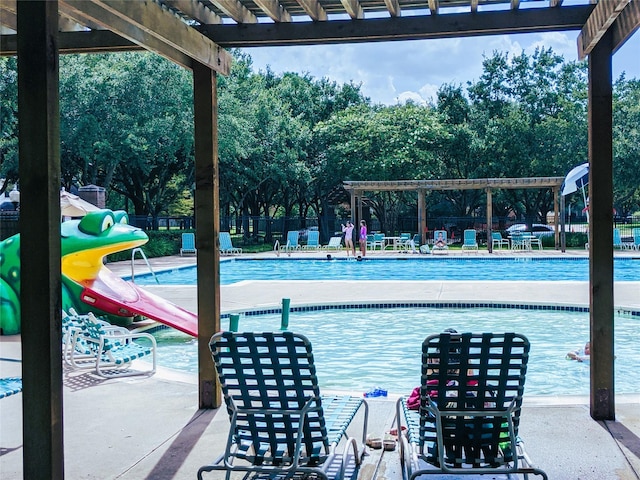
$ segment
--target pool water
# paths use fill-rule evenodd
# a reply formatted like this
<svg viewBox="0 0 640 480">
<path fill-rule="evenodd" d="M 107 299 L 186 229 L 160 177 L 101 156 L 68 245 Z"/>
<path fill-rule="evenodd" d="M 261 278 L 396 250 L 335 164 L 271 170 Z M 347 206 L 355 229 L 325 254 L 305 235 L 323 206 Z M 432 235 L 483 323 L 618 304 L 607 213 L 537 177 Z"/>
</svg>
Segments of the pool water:
<svg viewBox="0 0 640 480">
<path fill-rule="evenodd" d="M 353 259 L 314 260 L 296 259 L 248 260 L 237 259 L 220 262 L 220 280 L 222 285 L 230 284 L 246 280 L 448 280 L 494 281 L 501 280 L 568 281 L 588 281 L 588 259 L 507 258 L 491 259 L 465 258 L 452 258 L 446 259 L 427 257 L 429 258 L 391 259 L 367 259 L 360 261 Z M 165 284 L 196 285 L 196 267 L 189 267 L 157 273 L 158 283 Z M 640 259 L 614 259 L 614 281 L 640 281 Z M 156 284 L 155 279 L 149 275 L 135 276 L 135 283 L 142 285 Z"/>
<path fill-rule="evenodd" d="M 365 392 L 377 386 L 394 393 L 407 394 L 420 383 L 421 344 L 428 335 L 440 332 L 449 327 L 462 331 L 485 332 L 513 331 L 526 335 L 532 343 L 525 392 L 530 395 L 589 395 L 589 364 L 565 359 L 567 352 L 582 348 L 589 336 L 589 313 L 562 311 L 476 308 L 460 309 L 423 308 L 419 309 L 393 308 L 389 309 L 350 309 L 291 312 L 289 320 L 289 330 L 306 335 L 312 343 L 321 388 Z M 640 343 L 636 342 L 640 318 L 619 314 L 615 319 L 616 393 L 638 393 L 637 368 L 640 363 Z M 190 372 L 197 373 L 197 341 L 191 337 L 171 329 L 163 329 L 154 333 L 158 341 L 158 363 L 163 366 Z M 281 318 L 279 314 L 241 316 L 239 331 L 279 331 Z M 223 320 L 222 329 L 228 329 L 228 320 Z"/>
</svg>

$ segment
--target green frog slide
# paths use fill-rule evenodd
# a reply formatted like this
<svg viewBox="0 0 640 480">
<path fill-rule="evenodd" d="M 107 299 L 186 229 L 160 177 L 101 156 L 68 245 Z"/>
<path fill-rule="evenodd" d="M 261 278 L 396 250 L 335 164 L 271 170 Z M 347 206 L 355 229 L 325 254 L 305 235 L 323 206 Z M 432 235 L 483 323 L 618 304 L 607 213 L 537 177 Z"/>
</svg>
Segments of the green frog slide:
<svg viewBox="0 0 640 480">
<path fill-rule="evenodd" d="M 106 255 L 138 247 L 149 241 L 145 231 L 129 225 L 127 212 L 102 209 L 89 213 L 81 219 L 61 223 L 62 281 L 62 309 L 73 308 L 80 313 L 92 312 L 98 315 L 107 315 L 113 322 L 140 315 L 157 321 L 193 336 L 197 336 L 197 315 L 141 288 L 129 281 L 125 281 L 108 269 L 103 262 Z M 5 335 L 20 334 L 20 239 L 18 234 L 0 242 L 0 332 Z"/>
</svg>

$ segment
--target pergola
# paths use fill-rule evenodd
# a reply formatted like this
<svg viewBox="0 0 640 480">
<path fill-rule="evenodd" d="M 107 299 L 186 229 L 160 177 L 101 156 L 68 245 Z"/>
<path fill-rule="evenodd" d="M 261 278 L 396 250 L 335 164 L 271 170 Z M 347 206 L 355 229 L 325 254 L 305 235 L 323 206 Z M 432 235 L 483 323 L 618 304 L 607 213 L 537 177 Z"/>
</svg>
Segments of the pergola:
<svg viewBox="0 0 640 480">
<path fill-rule="evenodd" d="M 494 178 L 472 179 L 416 180 L 381 181 L 343 181 L 344 189 L 350 192 L 351 207 L 352 217 L 355 212 L 355 224 L 363 218 L 362 211 L 363 204 L 362 199 L 365 191 L 415 191 L 418 195 L 417 222 L 417 231 L 421 234 L 421 244 L 427 243 L 426 234 L 427 222 L 425 204 L 425 195 L 428 190 L 485 190 L 487 197 L 486 205 L 487 227 L 487 239 L 491 239 L 492 225 L 492 191 L 498 189 L 532 189 L 551 188 L 554 196 L 554 212 L 555 240 L 556 250 L 560 245 L 560 233 L 558 229 L 559 209 L 564 212 L 564 197 L 558 195 L 565 177 L 530 177 L 526 178 Z M 564 235 L 562 235 L 562 251 L 565 251 Z M 564 216 L 561 225 L 561 232 L 564 233 Z M 491 254 L 492 244 L 488 241 L 488 249 Z"/>
<path fill-rule="evenodd" d="M 24 435 L 24 478 L 64 479 L 64 453 L 62 395 L 59 196 L 60 174 L 58 63 L 60 53 L 83 53 L 145 49 L 159 54 L 193 71 L 194 87 L 195 156 L 199 345 L 199 407 L 216 409 L 220 404 L 220 396 L 208 350 L 208 339 L 220 326 L 219 261 L 217 243 L 219 226 L 216 77 L 229 71 L 230 55 L 223 49 L 233 47 L 295 45 L 408 40 L 555 31 L 580 30 L 578 49 L 581 58 L 588 57 L 589 73 L 590 252 L 590 313 L 592 348 L 591 373 L 591 416 L 595 419 L 614 419 L 613 290 L 612 203 L 612 56 L 640 24 L 639 0 L 587 0 L 563 6 L 563 0 L 301 0 L 0 0 L 0 54 L 18 56 L 19 151 L 21 194 L 21 252 L 21 276 L 23 385 Z"/>
</svg>

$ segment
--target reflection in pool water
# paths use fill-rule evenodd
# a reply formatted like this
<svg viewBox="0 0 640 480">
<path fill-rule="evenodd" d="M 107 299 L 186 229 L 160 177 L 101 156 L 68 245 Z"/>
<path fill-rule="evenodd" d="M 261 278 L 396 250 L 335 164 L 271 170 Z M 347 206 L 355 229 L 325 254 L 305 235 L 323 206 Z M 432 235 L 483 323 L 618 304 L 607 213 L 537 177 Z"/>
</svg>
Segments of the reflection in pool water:
<svg viewBox="0 0 640 480">
<path fill-rule="evenodd" d="M 307 336 L 313 345 L 321 388 L 364 392 L 378 385 L 393 393 L 408 394 L 420 381 L 421 344 L 425 337 L 451 327 L 461 331 L 485 332 L 513 331 L 527 335 L 532 345 L 525 390 L 527 395 L 589 395 L 589 364 L 564 359 L 568 351 L 583 347 L 589 335 L 589 313 L 562 311 L 476 308 L 454 309 L 428 308 L 394 308 L 390 309 L 350 309 L 292 312 L 289 321 L 289 329 Z M 637 367 L 640 363 L 640 344 L 636 341 L 640 318 L 619 314 L 615 319 L 616 393 L 638 393 Z M 164 329 L 155 333 L 159 341 L 159 365 L 196 373 L 197 369 L 197 348 L 196 339 L 169 329 Z M 280 329 L 280 314 L 246 316 L 240 319 L 240 330 L 255 331 L 272 331 Z M 223 328 L 228 329 L 228 320 L 223 320 Z"/>
<path fill-rule="evenodd" d="M 520 258 L 434 258 L 430 256 L 422 256 L 403 259 L 368 259 L 361 261 L 343 258 L 331 260 L 293 259 L 285 258 L 266 260 L 247 260 L 237 259 L 221 262 L 220 269 L 221 285 L 247 280 L 450 280 L 494 281 L 499 280 L 576 281 L 588 281 L 588 258 L 563 259 L 526 257 Z M 195 285 L 196 281 L 196 267 L 189 267 L 157 273 L 159 284 Z M 614 262 L 615 281 L 640 281 L 640 259 L 620 258 Z M 135 276 L 135 282 L 141 285 L 157 283 L 151 275 Z"/>
</svg>

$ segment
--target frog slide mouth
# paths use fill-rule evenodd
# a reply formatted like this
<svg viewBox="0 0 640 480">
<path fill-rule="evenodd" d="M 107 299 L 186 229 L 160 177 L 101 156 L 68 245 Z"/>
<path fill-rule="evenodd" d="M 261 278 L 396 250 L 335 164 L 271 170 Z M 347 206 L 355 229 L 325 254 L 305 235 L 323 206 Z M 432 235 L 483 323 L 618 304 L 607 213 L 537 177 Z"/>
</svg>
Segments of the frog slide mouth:
<svg viewBox="0 0 640 480">
<path fill-rule="evenodd" d="M 103 267 L 94 279 L 82 281 L 83 289 L 80 298 L 83 302 L 109 314 L 126 317 L 128 316 L 141 315 L 169 326 L 192 336 L 197 336 L 198 326 L 197 315 L 139 287 L 130 281 L 126 281 L 114 274 L 109 270 Z"/>
</svg>

